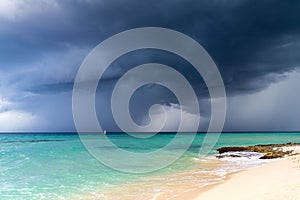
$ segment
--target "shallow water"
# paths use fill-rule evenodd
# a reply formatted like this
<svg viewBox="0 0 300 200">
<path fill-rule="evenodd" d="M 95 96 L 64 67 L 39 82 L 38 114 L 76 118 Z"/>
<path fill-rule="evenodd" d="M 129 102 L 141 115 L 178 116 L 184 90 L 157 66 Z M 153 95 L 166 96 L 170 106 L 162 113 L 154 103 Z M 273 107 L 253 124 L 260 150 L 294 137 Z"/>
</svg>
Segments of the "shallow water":
<svg viewBox="0 0 300 200">
<path fill-rule="evenodd" d="M 198 188 L 202 186 L 223 180 L 227 173 L 264 163 L 256 157 L 242 158 L 227 158 L 219 160 L 214 158 L 215 150 L 206 158 L 199 159 L 199 148 L 203 142 L 204 134 L 198 134 L 189 150 L 177 161 L 168 167 L 154 173 L 137 175 L 119 172 L 106 167 L 89 154 L 76 134 L 43 134 L 1 134 L 0 139 L 0 199 L 57 199 L 88 198 L 98 197 L 102 199 L 150 199 L 176 195 L 179 193 Z M 227 133 L 222 135 L 215 147 L 247 145 L 275 143 L 300 142 L 300 133 Z M 120 147 L 133 152 L 147 152 L 159 149 L 171 141 L 175 134 L 160 134 L 151 139 L 143 140 L 132 138 L 123 134 L 108 135 L 109 139 Z"/>
</svg>

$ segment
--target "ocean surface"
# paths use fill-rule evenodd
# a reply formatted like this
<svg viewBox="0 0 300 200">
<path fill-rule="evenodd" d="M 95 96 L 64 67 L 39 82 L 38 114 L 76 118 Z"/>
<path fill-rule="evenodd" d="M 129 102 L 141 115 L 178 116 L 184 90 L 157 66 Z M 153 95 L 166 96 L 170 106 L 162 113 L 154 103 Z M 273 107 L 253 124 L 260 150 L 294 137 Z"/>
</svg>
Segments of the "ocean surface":
<svg viewBox="0 0 300 200">
<path fill-rule="evenodd" d="M 0 199 L 6 200 L 47 199 L 92 199 L 96 198 L 103 199 L 166 199 L 166 197 L 173 197 L 181 193 L 200 188 L 204 186 L 222 181 L 228 173 L 263 164 L 268 161 L 258 159 L 259 155 L 248 153 L 244 157 L 216 159 L 217 151 L 214 149 L 224 146 L 233 146 L 277 143 L 300 142 L 300 133 L 223 133 L 211 154 L 204 158 L 199 158 L 199 149 L 202 144 L 205 134 L 198 134 L 190 147 L 181 158 L 171 165 L 159 171 L 139 175 L 119 172 L 107 167 L 90 155 L 81 142 L 77 134 L 0 134 Z M 158 134 L 150 140 L 135 139 L 125 134 L 107 134 L 107 137 L 121 148 L 134 152 L 149 151 L 157 150 L 171 141 L 175 134 L 169 133 L 167 134 Z"/>
</svg>

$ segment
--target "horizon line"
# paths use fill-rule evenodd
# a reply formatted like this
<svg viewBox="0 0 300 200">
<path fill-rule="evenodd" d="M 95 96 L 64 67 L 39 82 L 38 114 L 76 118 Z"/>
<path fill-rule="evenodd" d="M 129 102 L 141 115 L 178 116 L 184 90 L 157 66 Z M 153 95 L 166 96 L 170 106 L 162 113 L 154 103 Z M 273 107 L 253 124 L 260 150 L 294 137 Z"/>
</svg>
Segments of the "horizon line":
<svg viewBox="0 0 300 200">
<path fill-rule="evenodd" d="M 75 131 L 53 131 L 55 132 L 47 131 L 13 131 L 1 132 L 0 130 L 0 134 L 74 134 L 74 135 L 79 133 Z M 299 131 L 293 131 L 295 130 L 291 131 L 230 131 L 214 132 L 200 131 L 196 132 L 197 134 L 214 133 L 256 133 L 300 133 L 300 129 Z M 109 131 L 105 134 L 126 134 L 126 132 L 120 131 Z M 157 134 L 164 134 L 179 133 L 175 131 L 165 131 L 163 132 L 157 132 Z M 155 133 L 153 132 L 137 132 L 134 131 L 129 133 L 141 133 L 145 134 L 150 133 Z M 85 134 L 96 134 L 101 133 L 103 132 L 88 132 Z M 193 132 L 185 131 L 183 132 L 179 132 L 181 133 L 191 133 Z"/>
</svg>

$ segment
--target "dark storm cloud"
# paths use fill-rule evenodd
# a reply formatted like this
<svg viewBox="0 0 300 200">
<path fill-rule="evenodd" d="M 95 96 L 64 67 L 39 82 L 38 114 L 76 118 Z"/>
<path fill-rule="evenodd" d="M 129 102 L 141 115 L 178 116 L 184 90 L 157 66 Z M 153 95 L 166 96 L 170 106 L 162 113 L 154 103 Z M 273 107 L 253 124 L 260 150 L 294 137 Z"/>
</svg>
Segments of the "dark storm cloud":
<svg viewBox="0 0 300 200">
<path fill-rule="evenodd" d="M 194 0 L 175 1 L 161 0 L 144 1 L 118 0 L 100 1 L 78 0 L 66 0 L 62 1 L 55 1 L 54 7 L 42 2 L 28 2 L 38 8 L 32 12 L 29 8 L 12 19 L 0 18 L 0 77 L 6 77 L 6 86 L 17 92 L 23 91 L 39 95 L 51 95 L 69 92 L 72 88 L 73 81 L 80 64 L 91 49 L 108 37 L 122 31 L 134 28 L 150 26 L 170 28 L 186 34 L 199 42 L 208 52 L 216 63 L 223 77 L 228 95 L 238 95 L 252 93 L 263 90 L 272 83 L 280 81 L 285 77 L 285 73 L 297 69 L 300 65 L 300 58 L 299 54 L 300 46 L 300 2 L 295 0 L 230 0 L 226 1 L 218 0 L 206 0 L 202 1 Z M 107 71 L 103 79 L 107 84 L 104 89 L 111 89 L 115 82 L 129 68 L 138 64 L 155 61 L 168 64 L 181 71 L 188 77 L 196 90 L 200 91 L 199 96 L 206 92 L 206 88 L 199 76 L 194 76 L 195 72 L 188 64 L 169 55 L 144 51 L 116 61 Z M 164 98 L 171 102 L 176 102 L 172 96 Z M 151 103 L 156 101 L 151 98 Z M 9 72 L 9 76 L 4 75 Z M 161 89 L 157 89 L 161 93 Z"/>
<path fill-rule="evenodd" d="M 32 62 L 37 59 L 43 59 L 43 54 L 49 54 L 54 51 L 62 53 L 73 46 L 92 48 L 104 39 L 116 33 L 132 28 L 144 26 L 160 26 L 180 31 L 192 37 L 201 43 L 211 55 L 221 71 L 228 90 L 250 91 L 269 85 L 264 81 L 263 86 L 257 85 L 257 88 L 249 83 L 262 79 L 270 73 L 283 73 L 299 66 L 300 58 L 297 53 L 300 40 L 299 34 L 300 26 L 299 1 L 233 1 L 189 1 L 142 1 L 138 2 L 126 1 L 58 1 L 59 7 L 42 13 L 32 14 L 25 18 L 11 22 L 2 22 L 1 44 L 0 48 L 1 56 L 1 67 L 13 65 L 19 67 L 25 62 Z M 81 63 L 73 63 L 77 66 Z M 268 77 L 267 81 L 272 81 Z"/>
</svg>

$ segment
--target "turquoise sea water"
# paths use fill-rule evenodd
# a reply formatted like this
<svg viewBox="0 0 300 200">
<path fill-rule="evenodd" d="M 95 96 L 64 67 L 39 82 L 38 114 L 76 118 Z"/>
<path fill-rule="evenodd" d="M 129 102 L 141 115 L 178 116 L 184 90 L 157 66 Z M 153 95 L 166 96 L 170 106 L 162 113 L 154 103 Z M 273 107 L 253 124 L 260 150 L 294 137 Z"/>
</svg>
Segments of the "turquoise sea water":
<svg viewBox="0 0 300 200">
<path fill-rule="evenodd" d="M 109 190 L 113 191 L 116 188 L 121 188 L 129 184 L 138 182 L 140 187 L 150 188 L 148 194 L 154 187 L 159 191 L 164 190 L 160 184 L 172 182 L 170 176 L 177 180 L 205 184 L 213 180 L 211 174 L 219 172 L 226 173 L 225 166 L 229 169 L 238 168 L 240 164 L 228 164 L 228 161 L 221 163 L 213 159 L 209 160 L 199 160 L 198 157 L 199 148 L 203 141 L 205 134 L 197 134 L 197 135 L 192 145 L 181 159 L 170 166 L 160 171 L 154 173 L 138 175 L 123 173 L 113 170 L 103 165 L 89 154 L 76 134 L 0 134 L 0 199 L 73 199 L 87 194 L 99 197 L 102 195 L 103 199 L 114 199 L 114 195 L 104 194 Z M 214 149 L 224 146 L 253 145 L 258 144 L 277 143 L 300 142 L 300 133 L 223 133 L 220 138 Z M 120 146 L 120 147 L 133 152 L 140 151 L 151 151 L 160 148 L 169 142 L 174 136 L 174 134 L 160 134 L 149 140 L 134 139 L 124 134 L 108 134 L 109 139 Z M 192 174 L 191 179 L 180 180 L 174 175 L 188 172 Z M 140 195 L 140 193 L 135 193 L 134 187 L 131 187 L 132 195 Z M 154 177 L 160 178 L 157 184 Z M 210 155 L 217 154 L 216 149 Z M 194 175 L 203 173 L 200 177 Z M 177 183 L 173 180 L 172 185 Z"/>
</svg>

